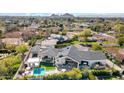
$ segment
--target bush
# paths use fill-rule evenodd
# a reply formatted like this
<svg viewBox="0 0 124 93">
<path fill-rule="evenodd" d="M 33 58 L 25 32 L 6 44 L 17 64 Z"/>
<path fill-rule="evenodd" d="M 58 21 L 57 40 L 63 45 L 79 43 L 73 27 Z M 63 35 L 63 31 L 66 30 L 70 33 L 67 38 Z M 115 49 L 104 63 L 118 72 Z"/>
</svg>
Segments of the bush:
<svg viewBox="0 0 124 93">
<path fill-rule="evenodd" d="M 96 80 L 96 79 L 93 73 L 91 72 L 89 72 L 88 77 L 90 80 Z"/>
<path fill-rule="evenodd" d="M 120 76 L 120 72 L 116 70 L 114 70 L 112 75 L 115 76 Z"/>
<path fill-rule="evenodd" d="M 102 46 L 98 44 L 93 44 L 92 47 L 93 50 L 97 51 L 98 50 L 102 50 Z"/>
<path fill-rule="evenodd" d="M 110 76 L 110 71 L 106 70 L 94 70 L 92 71 L 93 75 L 98 76 Z"/>
<path fill-rule="evenodd" d="M 65 72 L 58 74 L 49 75 L 43 78 L 46 80 L 78 80 L 82 79 L 82 74 L 80 70 L 76 68 L 72 69 L 72 70 L 68 72 Z"/>
</svg>

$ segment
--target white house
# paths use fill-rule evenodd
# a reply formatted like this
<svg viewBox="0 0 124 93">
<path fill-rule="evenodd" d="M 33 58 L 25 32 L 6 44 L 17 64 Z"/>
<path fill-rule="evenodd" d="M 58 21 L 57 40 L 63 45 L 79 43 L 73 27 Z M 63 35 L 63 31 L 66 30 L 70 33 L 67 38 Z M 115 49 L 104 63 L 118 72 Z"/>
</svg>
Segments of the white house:
<svg viewBox="0 0 124 93">
<path fill-rule="evenodd" d="M 30 58 L 26 61 L 25 65 L 26 63 L 28 67 L 39 67 L 40 66 L 40 62 L 43 60 L 41 59 L 37 57 L 38 58 Z"/>
</svg>

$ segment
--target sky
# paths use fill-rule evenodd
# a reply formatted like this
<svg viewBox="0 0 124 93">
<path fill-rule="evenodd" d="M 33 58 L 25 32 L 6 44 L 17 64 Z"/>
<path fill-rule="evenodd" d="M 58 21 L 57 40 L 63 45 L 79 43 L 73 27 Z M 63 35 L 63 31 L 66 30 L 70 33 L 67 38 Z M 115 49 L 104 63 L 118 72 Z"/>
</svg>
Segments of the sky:
<svg viewBox="0 0 124 93">
<path fill-rule="evenodd" d="M 124 0 L 0 0 L 0 13 L 27 13 L 28 16 L 28 13 L 99 13 L 97 14 L 106 13 L 124 13 Z"/>
</svg>

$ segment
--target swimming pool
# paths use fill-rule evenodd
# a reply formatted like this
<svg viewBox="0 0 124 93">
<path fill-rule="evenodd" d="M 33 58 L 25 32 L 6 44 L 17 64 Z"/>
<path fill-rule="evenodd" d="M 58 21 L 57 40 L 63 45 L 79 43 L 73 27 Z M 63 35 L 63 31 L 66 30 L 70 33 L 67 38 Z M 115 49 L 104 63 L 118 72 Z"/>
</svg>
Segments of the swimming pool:
<svg viewBox="0 0 124 93">
<path fill-rule="evenodd" d="M 34 68 L 33 73 L 34 76 L 44 76 L 45 74 L 45 69 L 43 68 Z"/>
</svg>

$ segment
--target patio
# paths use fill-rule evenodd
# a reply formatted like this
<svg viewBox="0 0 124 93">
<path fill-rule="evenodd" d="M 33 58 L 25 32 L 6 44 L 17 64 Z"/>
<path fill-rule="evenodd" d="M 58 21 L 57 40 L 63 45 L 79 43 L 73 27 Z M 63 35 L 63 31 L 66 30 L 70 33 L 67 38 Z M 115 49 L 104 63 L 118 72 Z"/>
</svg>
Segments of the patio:
<svg viewBox="0 0 124 93">
<path fill-rule="evenodd" d="M 63 71 L 64 70 L 69 71 L 73 69 L 73 68 L 77 68 L 77 64 L 74 62 L 66 62 L 66 63 L 62 65 L 58 65 L 57 67 L 59 71 Z"/>
</svg>

